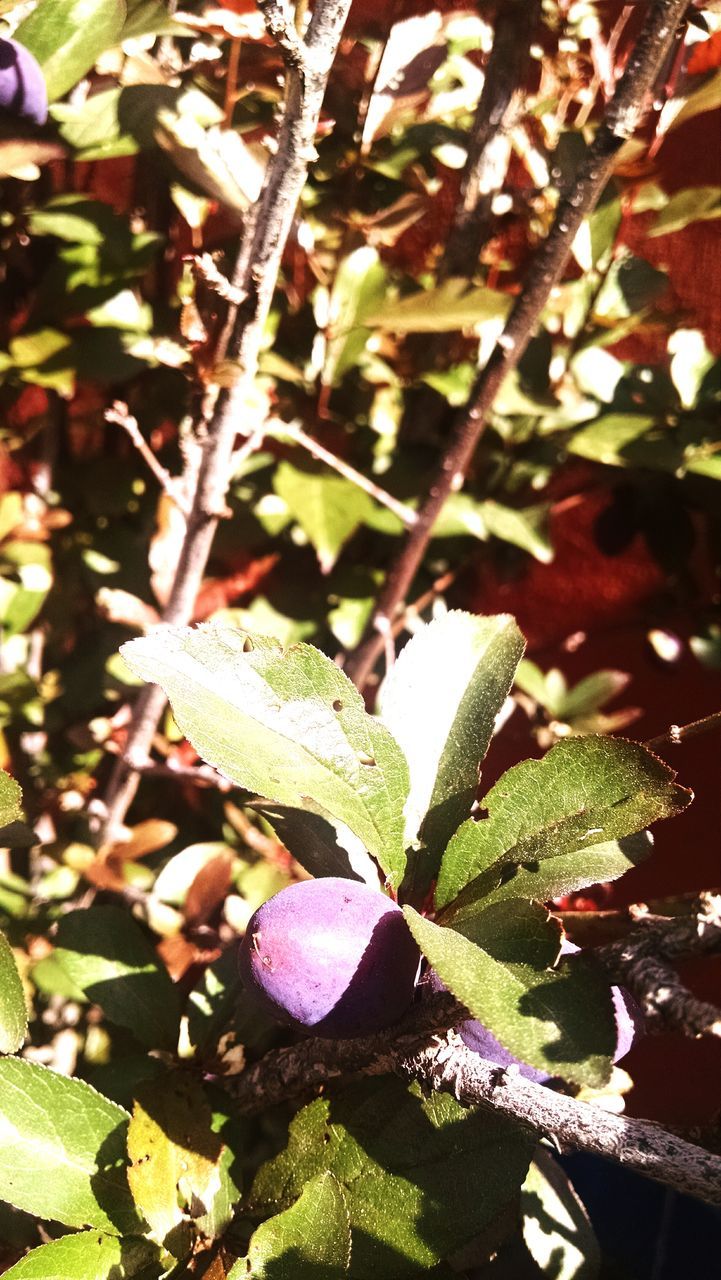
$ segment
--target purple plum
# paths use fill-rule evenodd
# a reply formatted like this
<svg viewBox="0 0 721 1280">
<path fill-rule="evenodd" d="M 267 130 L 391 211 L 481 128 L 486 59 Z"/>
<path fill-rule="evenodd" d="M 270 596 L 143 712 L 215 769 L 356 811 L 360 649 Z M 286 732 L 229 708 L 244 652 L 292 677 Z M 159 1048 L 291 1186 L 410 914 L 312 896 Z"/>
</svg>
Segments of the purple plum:
<svg viewBox="0 0 721 1280">
<path fill-rule="evenodd" d="M 48 100 L 46 84 L 41 68 L 32 53 L 17 41 L 0 37 L 0 108 L 9 115 L 40 125 L 46 123 L 48 112 Z"/>
<path fill-rule="evenodd" d="M 459 1025 L 457 1030 L 466 1046 L 485 1059 L 501 1066 L 517 1065 L 522 1076 L 534 1082 L 544 1084 L 554 1079 L 548 1072 L 521 1061 L 501 1044 L 489 1029 L 476 1019 L 468 1019 Z M 611 993 L 616 1029 L 616 1047 L 613 1057 L 614 1064 L 625 1057 L 643 1033 L 644 1019 L 639 1005 L 625 988 L 613 984 Z M 581 949 L 565 937 L 561 941 L 560 956 L 572 956 L 579 953 Z M 435 973 L 431 971 L 426 975 L 425 984 L 429 990 L 441 990 L 445 989 Z"/>
<path fill-rule="evenodd" d="M 399 1020 L 412 1001 L 421 957 L 399 907 L 379 891 L 357 881 L 331 877 L 292 884 L 265 902 L 250 919 L 239 953 L 239 970 L 247 990 L 276 1018 L 308 1032 L 330 1038 L 350 1038 L 378 1032 Z"/>
</svg>

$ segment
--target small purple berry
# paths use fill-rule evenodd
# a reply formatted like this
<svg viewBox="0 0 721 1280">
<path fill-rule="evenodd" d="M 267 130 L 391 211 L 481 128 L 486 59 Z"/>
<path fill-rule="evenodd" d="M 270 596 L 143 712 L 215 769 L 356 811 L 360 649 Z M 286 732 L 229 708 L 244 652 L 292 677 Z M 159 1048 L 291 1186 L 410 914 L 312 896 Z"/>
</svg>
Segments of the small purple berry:
<svg viewBox="0 0 721 1280">
<path fill-rule="evenodd" d="M 46 84 L 42 70 L 32 53 L 17 41 L 0 37 L 0 108 L 13 116 L 41 125 L 46 122 L 48 113 L 48 100 Z"/>
<path fill-rule="evenodd" d="M 358 881 L 329 877 L 292 884 L 264 903 L 251 918 L 239 952 L 239 970 L 246 988 L 275 1017 L 305 1031 L 331 1038 L 348 1038 L 371 1034 L 391 1025 L 405 1013 L 412 1000 L 421 956 L 399 907 L 380 892 Z"/>
</svg>

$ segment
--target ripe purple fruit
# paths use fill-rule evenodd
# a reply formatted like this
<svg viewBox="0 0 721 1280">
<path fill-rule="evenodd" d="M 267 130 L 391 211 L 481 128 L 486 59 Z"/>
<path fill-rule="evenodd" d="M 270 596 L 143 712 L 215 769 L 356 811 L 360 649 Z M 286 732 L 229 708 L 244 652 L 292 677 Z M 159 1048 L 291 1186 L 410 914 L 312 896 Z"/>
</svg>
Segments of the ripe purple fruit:
<svg viewBox="0 0 721 1280">
<path fill-rule="evenodd" d="M 0 106 L 7 114 L 41 125 L 47 120 L 48 102 L 46 83 L 41 68 L 32 53 L 17 41 L 0 37 Z"/>
<path fill-rule="evenodd" d="M 478 1020 L 468 1019 L 459 1025 L 457 1029 L 461 1038 L 468 1048 L 490 1062 L 503 1066 L 516 1065 L 524 1078 L 543 1085 L 554 1078 L 549 1073 L 523 1062 L 501 1044 L 489 1029 Z M 613 984 L 611 994 L 616 1032 L 616 1047 L 612 1059 L 615 1064 L 626 1056 L 637 1041 L 643 1035 L 644 1021 L 642 1012 L 638 1004 L 625 988 Z M 560 945 L 560 956 L 572 956 L 578 954 L 581 949 L 564 936 Z M 430 990 L 436 991 L 445 989 L 435 972 L 430 971 L 424 981 Z"/>
<path fill-rule="evenodd" d="M 272 1015 L 301 1029 L 330 1038 L 348 1038 L 375 1033 L 396 1022 L 411 1004 L 421 956 L 399 907 L 381 893 L 358 881 L 329 877 L 292 884 L 264 903 L 251 918 L 239 954 L 239 970 L 245 986 Z"/>
</svg>

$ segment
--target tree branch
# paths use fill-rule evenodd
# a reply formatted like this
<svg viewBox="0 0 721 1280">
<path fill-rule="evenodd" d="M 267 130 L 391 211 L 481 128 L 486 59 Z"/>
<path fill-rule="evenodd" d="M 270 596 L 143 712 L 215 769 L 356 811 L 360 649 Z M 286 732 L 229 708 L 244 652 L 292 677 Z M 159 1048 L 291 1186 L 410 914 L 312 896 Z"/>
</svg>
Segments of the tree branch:
<svg viewBox="0 0 721 1280">
<path fill-rule="evenodd" d="M 162 490 L 186 517 L 190 514 L 182 492 L 182 487 L 178 479 L 172 476 L 161 464 L 143 436 L 136 418 L 128 411 L 128 406 L 119 401 L 115 401 L 112 406 L 105 411 L 104 417 L 107 422 L 120 426 L 127 434 L 158 483 Z"/>
<path fill-rule="evenodd" d="M 449 1092 L 466 1107 L 481 1104 L 547 1138 L 562 1152 L 587 1151 L 711 1204 L 721 1204 L 721 1158 L 687 1142 L 654 1123 L 611 1114 L 601 1108 L 532 1083 L 510 1069 L 496 1067 L 468 1049 L 453 1031 L 397 1063 L 396 1071 L 432 1089 Z"/>
<path fill-rule="evenodd" d="M 486 69 L 484 82 L 470 133 L 467 159 L 462 179 L 461 191 L 439 272 L 441 278 L 471 275 L 476 267 L 481 249 L 487 238 L 492 199 L 498 188 L 497 142 L 505 136 L 516 110 L 514 99 L 520 92 L 529 60 L 531 42 L 540 14 L 540 0 L 504 0 L 497 7 L 493 44 Z"/>
<path fill-rule="evenodd" d="M 287 68 L 285 101 L 276 154 L 269 163 L 261 195 L 245 226 L 231 284 L 243 301 L 238 305 L 230 304 L 216 352 L 216 368 L 232 374 L 231 385 L 213 391 L 194 429 L 200 452 L 191 505 L 173 587 L 161 620 L 166 624 L 185 625 L 190 621 L 229 484 L 236 434 L 254 435 L 247 423 L 249 391 L 256 374 L 265 325 L 277 280 L 282 256 L 310 162 L 326 84 L 352 0 L 316 0 L 304 42 L 290 34 L 287 5 L 276 0 L 260 0 L 269 28 L 284 50 Z M 166 698 L 156 685 L 142 691 L 135 705 L 123 757 L 114 768 L 101 805 L 96 804 L 96 837 L 101 843 L 111 839 L 123 820 L 139 783 L 135 765 L 145 763 Z M 302 58 L 287 50 L 296 38 L 303 48 Z"/>
<path fill-rule="evenodd" d="M 667 731 L 653 738 L 646 740 L 643 745 L 652 750 L 657 750 L 667 745 L 678 746 L 688 739 L 721 729 L 721 710 L 694 722 L 681 726 L 672 724 Z"/>
<path fill-rule="evenodd" d="M 348 480 L 395 514 L 407 528 L 413 527 L 418 517 L 416 510 L 397 499 L 370 479 L 327 449 L 295 423 L 278 422 L 278 430 L 301 446 L 316 459 L 323 462 L 330 468 Z"/>
<path fill-rule="evenodd" d="M 485 1105 L 553 1143 L 561 1151 L 585 1151 L 599 1155 L 681 1191 L 713 1204 L 721 1203 L 721 1158 L 689 1143 L 651 1122 L 621 1117 L 525 1079 L 513 1070 L 484 1060 L 465 1046 L 456 1032 L 445 1030 L 449 1023 L 462 1021 L 468 1015 L 450 996 L 441 994 L 429 997 L 391 1032 L 352 1041 L 310 1040 L 272 1052 L 239 1075 L 222 1080 L 240 1112 L 253 1114 L 276 1104 L 312 1094 L 316 1088 L 353 1073 L 376 1074 L 395 1073 L 421 1082 L 426 1088 L 449 1092 L 465 1106 Z"/>
<path fill-rule="evenodd" d="M 649 1030 L 673 1029 L 692 1036 L 721 1037 L 721 1009 L 694 996 L 676 974 L 670 962 L 696 955 L 721 953 L 721 895 L 700 894 L 699 908 L 692 916 L 667 919 L 636 910 L 637 928 L 626 938 L 599 948 L 595 952 L 611 977 L 631 991 L 643 1011 Z"/>
<path fill-rule="evenodd" d="M 569 191 L 561 197 L 551 231 L 538 252 L 493 353 L 479 375 L 467 403 L 455 422 L 450 443 L 431 484 L 429 495 L 394 564 L 390 568 L 364 639 L 345 665 L 346 672 L 362 689 L 382 648 L 384 634 L 404 600 L 425 553 L 434 524 L 449 495 L 460 488 L 497 393 L 507 375 L 516 367 L 532 336 L 552 290 L 562 276 L 576 234 L 585 216 L 593 210 L 612 173 L 617 152 L 635 129 L 642 116 L 649 91 L 686 12 L 687 0 L 653 0 L 633 53 L 593 141 Z"/>
</svg>

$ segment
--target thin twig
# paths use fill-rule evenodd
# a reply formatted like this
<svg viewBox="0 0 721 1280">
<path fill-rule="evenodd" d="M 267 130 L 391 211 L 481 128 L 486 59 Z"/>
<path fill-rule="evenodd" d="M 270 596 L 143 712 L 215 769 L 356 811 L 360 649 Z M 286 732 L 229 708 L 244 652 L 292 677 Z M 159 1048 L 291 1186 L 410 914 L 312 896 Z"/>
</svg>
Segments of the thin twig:
<svg viewBox="0 0 721 1280">
<path fill-rule="evenodd" d="M 593 210 L 613 170 L 615 159 L 624 142 L 632 135 L 643 114 L 648 93 L 686 12 L 687 0 L 654 0 L 633 52 L 603 120 L 568 192 L 560 199 L 552 229 L 534 259 L 522 291 L 512 308 L 508 321 L 486 366 L 479 375 L 466 405 L 456 419 L 451 440 L 432 483 L 428 497 L 394 564 L 390 568 L 364 639 L 345 665 L 346 671 L 360 688 L 364 685 L 383 646 L 382 629 L 386 620 L 392 621 L 405 598 L 423 558 L 437 518 L 450 494 L 461 486 L 497 393 L 508 374 L 515 368 L 526 349 L 554 286 L 561 278 L 577 232 L 585 217 Z"/>
<path fill-rule="evenodd" d="M 261 195 L 248 215 L 231 283 L 246 296 L 240 307 L 230 305 L 215 353 L 216 365 L 235 372 L 231 386 L 213 387 L 195 427 L 199 458 L 192 486 L 192 503 L 171 593 L 162 619 L 165 624 L 185 625 L 190 621 L 220 516 L 225 512 L 225 499 L 231 476 L 235 440 L 238 433 L 257 439 L 247 428 L 249 393 L 256 374 L 266 321 L 277 282 L 281 259 L 314 150 L 314 141 L 327 82 L 352 0 L 317 0 L 303 42 L 303 59 L 288 56 L 284 108 L 275 154 L 268 165 Z M 135 765 L 146 763 L 152 739 L 167 699 L 158 686 L 143 689 L 136 702 L 128 732 L 124 760 L 117 762 L 102 800 L 95 838 L 105 843 L 122 823 L 139 783 Z M 272 0 L 260 0 L 274 36 L 280 38 L 274 20 L 289 16 L 288 6 Z M 292 43 L 286 24 L 280 35 Z"/>
<path fill-rule="evenodd" d="M 643 1011 L 649 1030 L 671 1029 L 693 1036 L 721 1037 L 721 1009 L 694 996 L 676 974 L 672 962 L 694 956 L 721 953 L 721 894 L 704 893 L 699 896 L 698 907 L 693 915 L 667 919 L 639 910 L 635 913 L 637 926 L 628 937 L 596 949 L 595 953 L 611 976 L 631 991 Z"/>
<path fill-rule="evenodd" d="M 277 429 L 307 450 L 315 458 L 321 461 L 387 508 L 400 519 L 406 528 L 411 528 L 416 522 L 418 515 L 415 509 L 395 498 L 370 479 L 327 449 L 295 423 L 277 422 Z"/>
<path fill-rule="evenodd" d="M 395 638 L 408 628 L 409 623 L 417 619 L 424 610 L 430 605 L 452 585 L 458 576 L 458 568 L 447 571 L 436 579 L 428 590 L 423 593 L 414 601 L 406 607 L 401 615 L 395 619 L 392 628 L 392 633 Z"/>
<path fill-rule="evenodd" d="M 149 760 L 142 764 L 135 761 L 132 765 L 133 770 L 145 777 L 154 777 L 170 779 L 195 785 L 212 788 L 224 792 L 228 792 L 234 789 L 234 784 L 228 779 L 209 766 L 183 766 Z"/>
<path fill-rule="evenodd" d="M 205 253 L 191 258 L 193 271 L 209 289 L 226 302 L 238 307 L 246 300 L 247 294 L 241 289 L 235 288 L 218 267 L 210 253 Z"/>
<path fill-rule="evenodd" d="M 678 746 L 688 739 L 721 729 L 721 710 L 696 721 L 680 726 L 673 724 L 663 733 L 653 738 L 646 740 L 643 745 L 652 750 L 656 750 L 668 746 Z"/>
<path fill-rule="evenodd" d="M 298 31 L 294 7 L 286 0 L 257 0 L 258 6 L 262 11 L 267 30 L 279 47 L 289 67 L 302 71 L 306 65 L 308 51 Z"/>
<path fill-rule="evenodd" d="M 440 278 L 473 275 L 487 234 L 493 194 L 498 188 L 498 167 L 494 157 L 497 141 L 507 133 L 515 113 L 514 98 L 521 89 L 530 55 L 531 41 L 540 16 L 541 0 L 505 0 L 497 7 L 493 45 L 486 69 L 483 86 L 470 133 L 467 159 L 462 178 L 461 192 L 439 271 Z"/>
<path fill-rule="evenodd" d="M 461 189 L 443 256 L 438 268 L 439 281 L 452 277 L 470 279 L 475 277 L 482 249 L 489 237 L 493 223 L 493 199 L 502 188 L 507 173 L 510 154 L 510 132 L 519 113 L 532 39 L 540 16 L 540 0 L 506 0 L 496 8 L 493 43 L 486 68 L 481 92 L 468 139 L 467 157 L 461 181 Z M 402 438 L 433 441 L 445 433 L 450 415 L 447 402 L 427 383 L 412 389 L 405 406 L 401 427 Z M 431 340 L 424 357 L 426 369 L 444 368 L 447 364 L 448 334 L 440 334 Z"/>
<path fill-rule="evenodd" d="M 143 436 L 136 418 L 130 414 L 127 405 L 116 400 L 111 407 L 106 410 L 104 415 L 106 420 L 121 427 L 127 434 L 160 486 L 162 490 L 187 518 L 189 514 L 189 508 L 181 493 L 179 478 L 173 477 L 160 463 Z"/>
<path fill-rule="evenodd" d="M 654 899 L 642 904 L 633 904 L 619 908 L 586 911 L 580 910 L 568 910 L 554 911 L 554 916 L 560 920 L 571 940 L 581 946 L 599 946 L 625 938 L 643 916 L 670 919 L 695 915 L 703 909 L 706 893 L 693 892 Z M 713 894 L 720 890 L 709 890 Z"/>
</svg>

